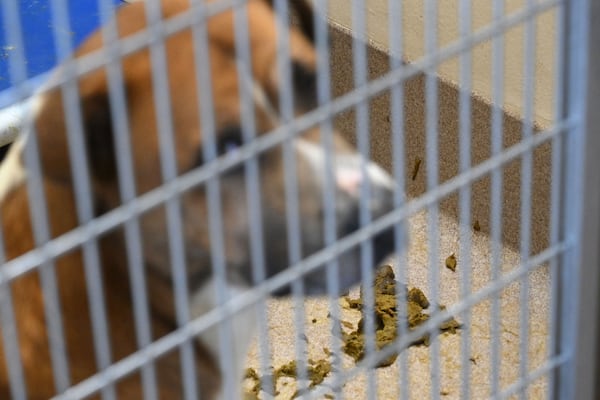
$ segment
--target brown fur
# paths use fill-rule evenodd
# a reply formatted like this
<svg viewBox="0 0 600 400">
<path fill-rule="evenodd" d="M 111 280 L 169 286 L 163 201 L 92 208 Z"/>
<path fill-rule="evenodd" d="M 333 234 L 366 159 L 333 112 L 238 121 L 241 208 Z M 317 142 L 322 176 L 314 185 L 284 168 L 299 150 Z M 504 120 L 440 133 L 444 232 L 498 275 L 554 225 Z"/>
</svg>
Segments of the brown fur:
<svg viewBox="0 0 600 400">
<path fill-rule="evenodd" d="M 55 90 L 43 96 L 43 105 L 36 123 L 53 238 L 78 226 L 72 189 L 61 91 Z M 143 193 L 161 184 L 149 51 L 143 50 L 125 59 L 123 63 L 126 85 L 138 193 Z M 16 280 L 11 285 L 26 383 L 30 399 L 46 399 L 55 395 L 39 276 L 36 271 Z M 56 269 L 72 382 L 78 382 L 96 372 L 86 287 L 80 251 L 76 251 L 57 260 Z M 187 133 L 176 137 L 176 150 L 179 171 L 185 171 L 193 166 L 195 153 L 188 151 L 199 147 L 201 139 L 197 114 L 198 109 L 191 32 L 187 30 L 167 40 L 168 67 L 174 131 Z M 136 350 L 128 277 L 122 242 L 114 234 L 102 239 L 103 276 L 114 361 Z M 235 54 L 231 12 L 227 12 L 214 17 L 208 26 L 211 43 L 210 52 L 213 76 L 217 72 L 221 78 L 212 80 L 218 126 L 239 120 L 237 75 L 230 58 Z M 248 7 L 253 53 L 253 68 L 256 78 L 264 84 L 273 98 L 278 94 L 272 67 L 274 63 L 274 27 L 268 7 L 260 1 L 252 1 Z M 22 185 L 7 197 L 1 208 L 8 260 L 34 248 L 26 186 Z M 110 116 L 108 112 L 106 75 L 104 70 L 96 70 L 80 80 L 79 89 L 86 134 L 110 136 L 99 128 L 110 127 Z M 113 207 L 119 203 L 113 161 L 109 157 L 90 158 L 94 187 L 105 206 Z M 182 399 L 179 369 L 179 358 L 176 352 L 158 362 L 159 391 L 162 399 Z M 210 398 L 219 386 L 219 375 L 214 362 L 200 362 L 211 356 L 196 346 L 199 385 L 204 398 Z M 124 37 L 145 28 L 143 3 L 123 7 L 117 17 L 120 36 Z M 118 384 L 118 393 L 125 399 L 141 399 L 138 373 Z M 309 64 L 314 62 L 313 51 L 305 39 L 297 34 L 292 37 L 294 52 Z M 156 313 L 152 321 L 153 338 L 157 338 L 172 330 L 175 325 Z M 187 9 L 187 2 L 183 0 L 163 1 L 163 16 L 167 18 Z M 94 34 L 76 53 L 78 57 L 103 46 L 100 34 Z M 3 361 L 0 365 L 0 398 L 9 398 L 6 366 Z M 264 132 L 272 127 L 265 117 L 259 115 L 258 130 Z M 112 146 L 110 138 L 103 137 L 92 140 L 99 146 Z M 151 294 L 166 288 L 164 283 L 154 284 L 154 277 L 149 277 L 150 287 L 158 287 Z M 170 302 L 170 297 L 160 296 L 154 303 Z"/>
<path fill-rule="evenodd" d="M 43 294 L 40 285 L 39 273 L 32 273 L 14 281 L 11 286 L 24 371 L 29 399 L 38 400 L 47 399 L 55 394 L 46 329 Z M 60 258 L 56 264 L 56 277 L 58 282 L 66 342 L 72 382 L 78 382 L 96 373 L 88 300 L 80 251 L 78 251 Z M 119 241 L 114 238 L 103 240 L 104 288 L 107 301 L 113 360 L 119 360 L 136 350 L 132 309 L 129 290 L 128 275 L 122 265 L 122 249 Z M 6 236 L 7 257 L 13 258 L 34 247 L 26 188 L 22 186 L 12 194 L 2 209 L 2 217 L 5 227 L 10 228 L 10 234 Z M 73 212 L 75 205 L 70 186 L 48 182 L 45 187 L 53 236 L 57 236 L 77 227 L 77 222 Z M 158 390 L 162 399 L 182 399 L 179 369 L 179 358 L 175 352 L 157 363 Z M 213 362 L 198 362 L 209 357 L 203 349 L 197 348 L 199 384 L 205 394 L 215 393 L 219 384 L 219 376 Z M 142 399 L 139 374 L 135 374 L 117 384 L 117 392 L 122 399 Z M 173 326 L 160 318 L 153 318 L 152 323 L 152 333 L 156 339 L 172 330 Z M 10 398 L 7 382 L 6 366 L 4 362 L 0 364 L 0 398 L 6 399 Z M 0 360 L 5 358 L 0 346 Z"/>
<path fill-rule="evenodd" d="M 198 155 L 204 140 L 198 113 L 200 97 L 196 91 L 196 68 L 210 68 L 217 135 L 232 126 L 240 126 L 239 85 L 236 67 L 233 14 L 229 11 L 211 18 L 208 23 L 210 61 L 195 66 L 191 30 L 185 30 L 166 39 L 166 58 L 177 170 L 180 174 L 199 166 Z M 43 94 L 35 121 L 52 237 L 56 237 L 78 226 L 67 144 L 62 92 L 56 89 Z M 126 57 L 122 62 L 136 189 L 138 195 L 162 185 L 159 145 L 149 49 L 144 49 Z M 114 144 L 105 69 L 98 69 L 79 79 L 78 86 L 94 202 L 99 213 L 121 205 L 114 151 Z M 11 282 L 20 348 L 28 394 L 31 399 L 46 399 L 55 395 L 44 311 L 44 298 L 37 270 Z M 79 249 L 57 259 L 56 272 L 72 383 L 77 383 L 97 372 L 82 256 Z M 152 338 L 158 338 L 176 328 L 165 210 L 159 207 L 141 216 L 139 220 L 151 312 Z M 121 228 L 99 239 L 113 362 L 136 351 L 126 251 Z M 284 169 L 280 150 L 273 150 L 259 157 L 263 220 L 265 231 L 267 275 L 272 276 L 287 265 L 287 247 L 285 225 Z M 244 204 L 246 193 L 243 173 L 232 171 L 221 176 L 224 239 L 228 279 L 250 286 L 248 235 L 249 216 Z M 272 10 L 266 1 L 250 0 L 248 6 L 251 59 L 255 84 L 260 86 L 272 104 L 277 105 L 280 82 L 276 72 L 276 33 Z M 183 236 L 188 275 L 208 276 L 211 270 L 210 241 L 204 188 L 194 188 L 178 199 L 183 219 Z M 322 217 L 319 176 L 309 162 L 298 157 L 299 204 L 303 222 L 303 251 L 306 256 L 322 247 Z M 36 247 L 32 232 L 26 185 L 22 184 L 6 197 L 0 208 L 8 258 L 12 259 Z M 299 81 L 295 91 L 296 115 L 304 112 L 315 103 L 314 84 L 315 54 L 310 39 L 293 27 L 290 32 L 290 52 Z M 214 357 L 214 349 L 205 349 L 202 341 L 194 341 L 199 386 L 203 399 L 211 399 L 220 388 L 220 372 Z M 157 362 L 158 389 L 162 399 L 182 399 L 179 356 L 176 351 Z M 121 8 L 117 16 L 119 35 L 125 37 L 142 29 L 146 26 L 143 2 Z M 338 213 L 341 236 L 355 229 L 356 200 L 342 193 L 343 207 Z M 139 377 L 137 373 L 117 383 L 118 393 L 125 399 L 142 399 Z M 256 131 L 260 135 L 276 127 L 277 123 L 259 105 L 255 105 Z M 187 9 L 187 0 L 162 0 L 163 17 L 169 18 Z M 102 47 L 102 35 L 96 32 L 76 53 L 77 58 Z M 0 398 L 9 398 L 7 366 L 0 362 Z M 334 138 L 336 154 L 351 153 L 351 148 L 336 134 Z M 359 280 L 355 266 L 353 270 L 339 273 L 351 284 Z M 303 135 L 305 140 L 315 142 L 320 138 L 316 127 Z M 386 191 L 382 204 L 375 214 L 389 209 L 391 193 Z M 312 276 L 312 283 L 322 292 L 324 286 L 322 276 Z M 391 248 L 386 237 L 379 252 Z M 189 287 L 191 293 L 199 288 Z"/>
</svg>

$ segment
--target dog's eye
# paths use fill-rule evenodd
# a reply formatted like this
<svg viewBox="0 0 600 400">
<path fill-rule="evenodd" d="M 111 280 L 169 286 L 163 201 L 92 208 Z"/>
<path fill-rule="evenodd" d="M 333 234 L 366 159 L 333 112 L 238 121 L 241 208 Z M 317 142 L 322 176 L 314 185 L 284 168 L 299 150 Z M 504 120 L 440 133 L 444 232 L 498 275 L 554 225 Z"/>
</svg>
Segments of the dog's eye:
<svg viewBox="0 0 600 400">
<path fill-rule="evenodd" d="M 238 126 L 231 127 L 227 127 L 218 132 L 217 137 L 217 151 L 219 155 L 222 155 L 235 150 L 243 144 L 243 140 L 241 128 Z"/>
<path fill-rule="evenodd" d="M 216 157 L 221 156 L 230 152 L 234 151 L 243 144 L 243 139 L 241 127 L 232 126 L 221 129 L 216 135 Z M 197 167 L 203 165 L 205 162 L 205 152 L 206 148 L 200 148 L 198 149 L 196 158 L 193 167 Z"/>
<path fill-rule="evenodd" d="M 299 62 L 295 61 L 292 64 L 292 76 L 296 101 L 297 105 L 307 110 L 314 108 L 316 106 L 317 100 L 316 75 L 314 71 L 310 67 L 306 66 Z"/>
</svg>

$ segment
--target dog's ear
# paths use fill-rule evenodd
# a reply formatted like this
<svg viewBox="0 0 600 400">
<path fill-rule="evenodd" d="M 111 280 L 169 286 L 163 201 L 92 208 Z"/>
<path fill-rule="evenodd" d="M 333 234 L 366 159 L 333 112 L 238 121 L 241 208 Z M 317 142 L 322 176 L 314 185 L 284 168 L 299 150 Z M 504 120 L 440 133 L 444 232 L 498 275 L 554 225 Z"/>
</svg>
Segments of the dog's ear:
<svg viewBox="0 0 600 400">
<path fill-rule="evenodd" d="M 113 140 L 112 124 L 109 101 L 105 89 L 87 94 L 82 94 L 80 102 L 81 116 L 81 122 L 91 177 L 96 180 L 105 182 L 116 178 L 116 169 Z M 63 94 L 60 89 L 56 89 L 44 95 L 39 109 L 35 118 L 35 125 L 38 138 L 38 143 L 44 176 L 50 179 L 62 181 L 69 181 L 71 177 L 66 120 L 68 112 L 76 112 L 76 110 L 65 110 L 63 104 Z"/>
<path fill-rule="evenodd" d="M 289 2 L 291 9 L 291 20 L 310 41 L 310 42 L 314 44 L 315 35 L 314 28 L 314 15 L 312 7 L 306 0 L 294 0 Z M 275 0 L 266 0 L 269 5 L 273 8 Z"/>
</svg>

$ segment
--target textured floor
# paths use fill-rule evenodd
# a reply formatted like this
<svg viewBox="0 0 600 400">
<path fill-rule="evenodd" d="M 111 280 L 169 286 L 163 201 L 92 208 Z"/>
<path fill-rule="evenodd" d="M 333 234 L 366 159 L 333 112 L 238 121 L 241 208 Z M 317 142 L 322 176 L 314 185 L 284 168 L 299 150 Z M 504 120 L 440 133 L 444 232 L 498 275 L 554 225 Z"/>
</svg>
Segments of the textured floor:
<svg viewBox="0 0 600 400">
<path fill-rule="evenodd" d="M 521 351 L 520 318 L 522 308 L 529 310 L 527 352 L 529 372 L 539 367 L 547 357 L 549 342 L 550 279 L 547 266 L 539 266 L 529 276 L 529 305 L 520 303 L 520 283 L 513 283 L 501 292 L 501 314 L 495 336 L 492 330 L 490 301 L 479 302 L 471 310 L 471 322 L 458 333 L 439 336 L 439 394 L 442 399 L 457 399 L 467 397 L 462 388 L 461 361 L 461 344 L 464 339 L 470 342 L 468 395 L 475 399 L 489 398 L 492 382 L 495 378 L 501 391 L 519 380 Z M 408 178 L 417 159 L 424 160 L 415 180 L 407 179 L 406 190 L 409 198 L 417 198 L 425 192 L 426 161 L 424 78 L 417 76 L 404 84 L 404 129 L 405 141 L 404 164 Z M 439 235 L 439 257 L 435 264 L 440 273 L 440 303 L 447 305 L 458 303 L 461 272 L 467 267 L 464 256 L 459 253 L 458 196 L 454 194 L 440 202 Z M 409 388 L 402 387 L 398 361 L 389 367 L 376 370 L 378 399 L 398 399 L 399 390 L 407 390 L 410 399 L 432 399 L 431 348 L 420 346 L 405 351 Z M 490 241 L 488 237 L 490 208 L 490 177 L 486 176 L 472 184 L 471 219 L 480 223 L 481 231 L 472 233 L 472 243 L 470 276 L 472 292 L 489 284 L 491 273 Z M 502 236 L 503 240 L 502 269 L 505 273 L 518 265 L 521 223 L 520 208 L 520 162 L 518 158 L 505 166 L 502 173 Z M 450 84 L 439 82 L 439 182 L 447 181 L 458 174 L 458 90 Z M 549 146 L 543 146 L 533 151 L 533 177 L 531 211 L 531 250 L 534 255 L 547 246 L 548 230 L 550 152 Z M 295 359 L 293 306 L 289 300 L 270 300 L 269 305 L 269 334 L 272 356 L 271 367 L 276 368 Z M 411 244 L 407 254 L 406 272 L 409 286 L 421 288 L 430 299 L 427 228 L 427 214 L 422 212 L 410 218 Z M 310 299 L 305 302 L 305 321 L 309 358 L 316 360 L 327 359 L 326 349 L 334 349 L 339 339 L 332 339 L 327 299 Z M 370 101 L 369 119 L 372 157 L 389 170 L 391 166 L 390 115 L 395 112 L 390 106 L 388 94 L 384 93 Z M 490 158 L 491 107 L 474 94 L 471 106 L 471 157 L 474 165 Z M 341 95 L 352 89 L 352 45 L 348 35 L 334 29 L 332 35 L 333 90 L 335 95 Z M 388 56 L 370 47 L 368 54 L 369 79 L 373 79 L 388 71 Z M 366 399 L 367 380 L 364 373 L 344 385 L 342 399 Z M 505 114 L 503 121 L 503 146 L 508 147 L 520 141 L 521 125 L 519 121 Z M 336 126 L 348 135 L 350 142 L 355 138 L 355 115 L 349 111 L 336 120 Z M 296 389 L 294 378 L 280 378 L 275 399 L 291 399 Z M 542 377 L 527 387 L 529 398 L 544 398 L 548 380 Z M 490 361 L 493 341 L 500 341 L 500 356 L 497 376 L 493 377 Z M 345 310 L 342 300 L 343 320 L 355 325 L 360 316 L 356 310 Z M 455 273 L 446 268 L 443 262 L 454 252 L 459 262 Z M 257 348 L 251 351 L 248 366 L 258 368 Z M 344 355 L 343 368 L 351 368 L 355 361 Z M 458 315 L 457 319 L 464 323 L 465 315 Z M 261 398 L 272 398 L 262 391 Z M 330 384 L 331 376 L 322 385 Z"/>
<path fill-rule="evenodd" d="M 440 359 L 440 396 L 445 399 L 461 399 L 461 341 L 467 339 L 471 344 L 468 364 L 470 380 L 470 394 L 472 398 L 481 399 L 489 397 L 491 382 L 490 358 L 493 339 L 490 315 L 490 301 L 485 301 L 472 308 L 470 325 L 466 326 L 457 334 L 443 334 L 439 337 Z M 501 320 L 498 329 L 501 352 L 498 381 L 501 388 L 505 388 L 519 379 L 520 339 L 520 316 L 519 283 L 513 283 L 501 293 Z M 547 356 L 549 308 L 548 270 L 542 266 L 530 274 L 528 359 L 530 371 L 542 364 Z M 440 220 L 440 257 L 436 264 L 439 269 L 441 282 L 440 304 L 450 305 L 459 301 L 460 270 L 466 267 L 458 250 L 458 226 L 453 218 L 442 216 Z M 271 365 L 276 368 L 295 359 L 293 311 L 291 300 L 274 300 L 269 302 L 269 335 L 273 360 Z M 332 339 L 327 299 L 310 299 L 305 304 L 305 323 L 309 357 L 314 360 L 327 359 L 324 348 L 331 349 L 338 341 Z M 428 250 L 426 244 L 426 213 L 420 213 L 411 219 L 412 244 L 408 252 L 408 285 L 421 288 L 432 301 L 428 285 Z M 431 347 L 415 346 L 407 350 L 408 376 L 410 399 L 431 398 Z M 489 242 L 485 234 L 473 233 L 472 263 L 471 272 L 472 290 L 476 291 L 489 283 L 490 275 L 490 263 Z M 376 370 L 378 399 L 397 399 L 400 388 L 399 357 L 392 366 Z M 366 399 L 366 374 L 361 374 L 343 387 L 343 399 Z M 294 379 L 279 379 L 277 399 L 291 399 L 296 389 Z M 503 272 L 507 272 L 519 262 L 518 254 L 506 248 L 503 254 Z M 533 382 L 528 391 L 530 398 L 543 398 L 546 388 L 546 381 L 542 379 Z M 358 311 L 345 309 L 342 299 L 343 320 L 356 324 L 360 315 Z M 445 257 L 456 252 L 458 263 L 456 272 L 452 272 L 444 266 Z M 250 353 L 249 366 L 259 369 L 257 348 Z M 344 354 L 344 368 L 354 367 L 354 361 Z M 464 323 L 464 316 L 458 315 L 457 319 Z M 325 386 L 331 378 L 324 381 Z"/>
</svg>

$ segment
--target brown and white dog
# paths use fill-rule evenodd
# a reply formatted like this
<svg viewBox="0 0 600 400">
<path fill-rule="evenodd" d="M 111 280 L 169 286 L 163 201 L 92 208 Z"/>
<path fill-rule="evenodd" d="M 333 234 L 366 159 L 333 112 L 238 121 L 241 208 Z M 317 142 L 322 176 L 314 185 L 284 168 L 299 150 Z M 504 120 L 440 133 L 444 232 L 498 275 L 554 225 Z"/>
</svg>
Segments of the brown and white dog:
<svg viewBox="0 0 600 400">
<path fill-rule="evenodd" d="M 124 57 L 122 63 L 136 191 L 140 195 L 160 186 L 162 182 L 155 96 L 170 96 L 177 168 L 179 175 L 202 165 L 203 132 L 199 112 L 200 95 L 196 91 L 197 70 L 210 68 L 217 147 L 221 153 L 242 143 L 240 92 L 235 54 L 234 23 L 231 9 L 210 18 L 207 25 L 210 60 L 198 66 L 194 61 L 193 36 L 189 29 L 173 35 L 166 40 L 169 93 L 154 93 L 150 52 L 145 49 Z M 32 111 L 42 170 L 52 238 L 78 227 L 71 167 L 68 155 L 63 95 L 58 88 L 39 94 Z M 121 205 L 106 71 L 100 68 L 79 79 L 78 86 L 96 215 Z M 50 356 L 44 301 L 39 275 L 35 271 L 10 282 L 21 360 L 29 399 L 45 399 L 56 394 Z M 56 259 L 56 273 L 71 383 L 79 382 L 97 372 L 82 253 L 79 249 Z M 335 209 L 338 238 L 354 232 L 359 226 L 359 194 L 362 183 L 369 179 L 371 187 L 369 207 L 374 219 L 392 210 L 393 182 L 389 175 L 373 163 L 366 164 L 367 177 L 361 173 L 362 158 L 334 132 Z M 280 82 L 277 72 L 276 31 L 272 7 L 266 0 L 250 0 L 247 5 L 256 132 L 261 136 L 280 124 L 277 108 Z M 100 238 L 103 285 L 107 311 L 112 360 L 119 360 L 137 350 L 130 281 L 123 229 L 117 229 Z M 208 224 L 206 189 L 202 184 L 183 194 L 180 199 L 191 318 L 199 317 L 215 306 L 211 259 L 211 235 Z M 140 216 L 139 224 L 151 312 L 152 337 L 156 339 L 176 328 L 171 260 L 165 208 L 161 206 Z M 226 273 L 230 296 L 252 287 L 249 221 L 244 167 L 230 169 L 219 178 Z M 323 248 L 324 239 L 322 194 L 325 171 L 325 155 L 319 140 L 320 131 L 315 127 L 303 133 L 291 143 L 296 160 L 303 258 Z M 279 148 L 262 153 L 258 159 L 264 253 L 268 278 L 288 267 L 283 149 Z M 7 256 L 11 260 L 35 247 L 23 159 L 24 138 L 15 143 L 0 169 L 0 214 Z M 315 83 L 316 56 L 309 35 L 292 26 L 289 45 L 293 75 L 295 113 L 300 116 L 316 104 Z M 212 328 L 194 340 L 198 387 L 204 400 L 223 397 L 218 332 Z M 156 361 L 157 385 L 161 399 L 183 399 L 179 356 L 177 351 Z M 232 323 L 236 376 L 241 379 L 244 357 L 255 327 L 255 317 L 249 312 L 235 317 Z M 121 38 L 147 27 L 143 2 L 120 8 L 116 18 Z M 360 281 L 360 250 L 353 249 L 340 256 L 339 284 L 342 290 Z M 136 373 L 116 383 L 119 399 L 142 399 L 141 377 Z M 379 262 L 394 249 L 394 237 L 391 229 L 374 237 L 374 263 Z M 307 294 L 327 293 L 323 268 L 303 278 Z M 162 17 L 169 18 L 188 10 L 188 0 L 162 0 Z M 75 54 L 77 58 L 103 47 L 102 34 L 94 33 Z M 10 398 L 7 364 L 0 361 L 0 399 Z M 4 359 L 5 349 L 0 348 L 0 360 Z"/>
</svg>

